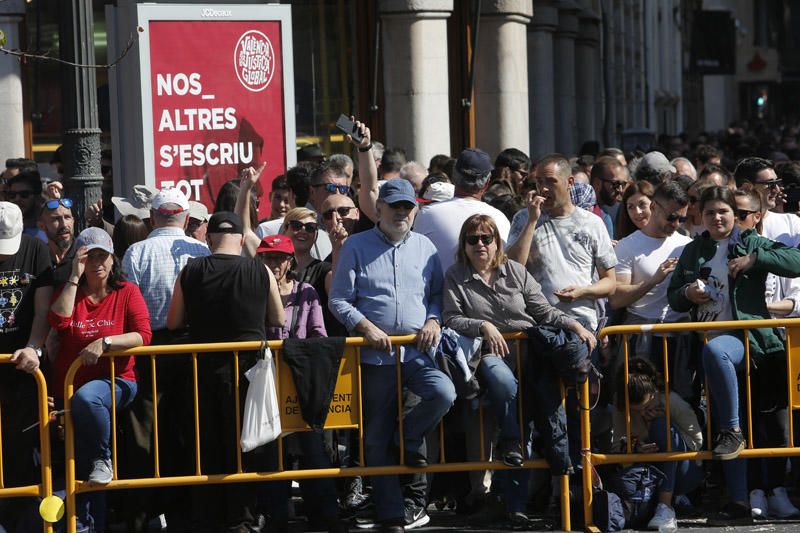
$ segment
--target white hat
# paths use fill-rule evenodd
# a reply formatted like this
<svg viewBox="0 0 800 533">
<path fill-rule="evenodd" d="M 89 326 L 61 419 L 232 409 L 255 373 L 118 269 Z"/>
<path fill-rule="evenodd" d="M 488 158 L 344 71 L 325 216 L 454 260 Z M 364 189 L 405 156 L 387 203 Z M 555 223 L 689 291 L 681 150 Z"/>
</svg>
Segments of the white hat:
<svg viewBox="0 0 800 533">
<path fill-rule="evenodd" d="M 133 188 L 133 195 L 131 198 L 117 197 L 112 197 L 111 201 L 116 208 L 120 212 L 121 216 L 134 215 L 143 220 L 150 218 L 150 212 L 151 200 L 158 190 L 152 187 L 145 185 L 135 185 Z"/>
<path fill-rule="evenodd" d="M 189 217 L 205 222 L 209 220 L 210 216 L 207 207 L 202 203 L 193 201 L 189 201 Z"/>
<path fill-rule="evenodd" d="M 435 202 L 445 201 L 454 198 L 454 186 L 452 183 L 444 182 L 434 182 L 428 186 L 423 195 L 423 199 Z"/>
<path fill-rule="evenodd" d="M 0 254 L 5 255 L 13 255 L 17 253 L 19 249 L 23 230 L 23 219 L 21 210 L 17 205 L 9 202 L 0 201 Z"/>
<path fill-rule="evenodd" d="M 151 205 L 153 210 L 159 210 L 166 204 L 174 204 L 180 207 L 181 211 L 185 211 L 189 209 L 190 206 L 188 198 L 177 188 L 170 188 L 168 189 L 162 189 L 153 197 Z"/>
</svg>

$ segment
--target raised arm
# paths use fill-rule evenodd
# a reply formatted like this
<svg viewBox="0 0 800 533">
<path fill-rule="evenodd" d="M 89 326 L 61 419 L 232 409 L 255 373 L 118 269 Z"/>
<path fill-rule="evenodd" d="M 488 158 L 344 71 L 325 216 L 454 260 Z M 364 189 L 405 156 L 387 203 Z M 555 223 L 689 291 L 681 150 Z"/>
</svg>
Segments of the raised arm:
<svg viewBox="0 0 800 533">
<path fill-rule="evenodd" d="M 370 130 L 364 123 L 357 121 L 352 116 L 350 117 L 355 123 L 356 127 L 362 135 L 362 139 L 360 143 L 356 143 L 349 134 L 346 139 L 351 142 L 357 148 L 358 154 L 358 165 L 360 184 L 359 194 L 358 196 L 360 210 L 373 222 L 377 222 L 377 215 L 376 204 L 378 197 L 378 178 L 377 167 L 373 155 L 372 148 L 371 134 Z"/>
<path fill-rule="evenodd" d="M 246 168 L 242 173 L 242 178 L 240 182 L 240 187 L 235 206 L 235 212 L 241 217 L 243 222 L 245 239 L 244 244 L 244 251 L 248 257 L 255 257 L 260 240 L 251 226 L 250 221 L 250 209 L 251 205 L 250 198 L 254 187 L 258 182 L 266 165 L 265 161 L 257 170 L 252 167 Z"/>
</svg>

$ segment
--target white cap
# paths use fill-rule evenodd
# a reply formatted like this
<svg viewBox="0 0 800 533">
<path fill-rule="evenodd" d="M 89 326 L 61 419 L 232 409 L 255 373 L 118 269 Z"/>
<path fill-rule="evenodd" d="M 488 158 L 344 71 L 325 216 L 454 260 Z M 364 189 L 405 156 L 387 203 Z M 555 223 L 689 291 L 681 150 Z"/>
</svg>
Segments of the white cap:
<svg viewBox="0 0 800 533">
<path fill-rule="evenodd" d="M 423 199 L 435 202 L 445 201 L 454 198 L 454 186 L 452 183 L 444 182 L 434 182 L 428 186 L 423 195 Z"/>
<path fill-rule="evenodd" d="M 152 210 L 159 210 L 164 204 L 174 204 L 180 207 L 182 211 L 188 210 L 190 206 L 188 198 L 177 188 L 171 188 L 167 189 L 162 189 L 152 198 Z"/>
<path fill-rule="evenodd" d="M 210 217 L 207 207 L 202 203 L 193 201 L 189 201 L 189 217 L 202 221 L 207 222 Z"/>
<path fill-rule="evenodd" d="M 23 219 L 21 210 L 17 205 L 9 202 L 0 201 L 0 255 L 13 255 L 17 253 L 19 249 L 23 230 Z"/>
</svg>

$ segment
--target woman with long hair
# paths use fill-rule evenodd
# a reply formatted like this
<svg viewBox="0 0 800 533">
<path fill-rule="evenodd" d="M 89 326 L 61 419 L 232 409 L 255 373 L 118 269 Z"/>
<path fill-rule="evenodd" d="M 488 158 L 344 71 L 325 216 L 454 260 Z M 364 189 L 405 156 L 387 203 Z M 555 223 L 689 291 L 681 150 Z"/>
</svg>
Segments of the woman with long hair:
<svg viewBox="0 0 800 533">
<path fill-rule="evenodd" d="M 640 180 L 628 186 L 622 197 L 622 205 L 618 212 L 617 220 L 615 226 L 615 234 L 614 238 L 618 241 L 643 228 L 648 222 L 651 215 L 651 203 L 655 188 L 650 182 Z"/>
</svg>

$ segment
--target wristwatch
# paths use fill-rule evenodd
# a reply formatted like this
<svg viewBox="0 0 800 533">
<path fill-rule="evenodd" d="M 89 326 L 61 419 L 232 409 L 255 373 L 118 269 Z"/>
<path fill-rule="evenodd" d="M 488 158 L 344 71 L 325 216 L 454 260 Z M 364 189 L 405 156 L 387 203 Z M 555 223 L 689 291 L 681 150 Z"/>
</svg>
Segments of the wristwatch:
<svg viewBox="0 0 800 533">
<path fill-rule="evenodd" d="M 362 147 L 358 147 L 358 151 L 362 153 L 368 152 L 369 151 L 373 148 L 373 144 L 371 142 L 367 145 Z"/>
<path fill-rule="evenodd" d="M 26 347 L 34 350 L 40 359 L 43 355 L 43 351 L 41 347 L 33 345 L 34 344 L 28 344 Z"/>
<path fill-rule="evenodd" d="M 105 352 L 109 350 L 112 344 L 111 337 L 104 337 L 103 340 L 103 351 Z"/>
</svg>

